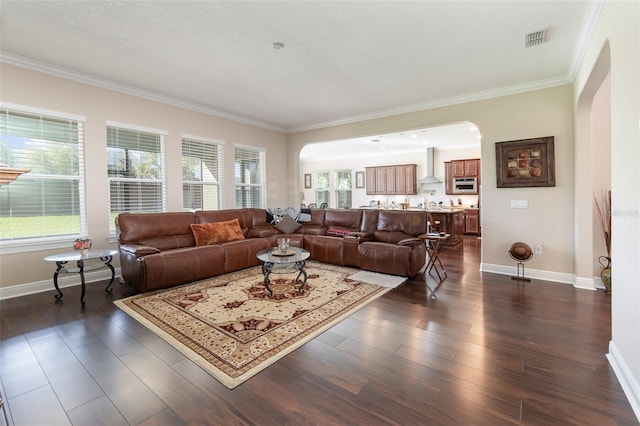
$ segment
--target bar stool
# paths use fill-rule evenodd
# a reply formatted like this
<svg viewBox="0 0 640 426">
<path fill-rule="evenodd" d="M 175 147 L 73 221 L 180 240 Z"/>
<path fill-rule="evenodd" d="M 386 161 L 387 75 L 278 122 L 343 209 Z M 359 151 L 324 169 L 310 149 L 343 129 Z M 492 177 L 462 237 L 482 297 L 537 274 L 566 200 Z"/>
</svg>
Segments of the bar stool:
<svg viewBox="0 0 640 426">
<path fill-rule="evenodd" d="M 439 233 L 440 231 L 440 221 L 438 221 L 434 220 L 432 214 L 428 212 L 427 215 L 427 232 L 430 233 Z"/>
</svg>

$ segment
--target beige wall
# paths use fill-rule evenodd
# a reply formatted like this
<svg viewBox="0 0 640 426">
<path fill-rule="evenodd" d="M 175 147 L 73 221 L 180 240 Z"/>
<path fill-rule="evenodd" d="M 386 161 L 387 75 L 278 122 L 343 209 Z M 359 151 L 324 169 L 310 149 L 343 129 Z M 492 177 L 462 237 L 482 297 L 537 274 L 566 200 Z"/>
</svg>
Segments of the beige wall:
<svg viewBox="0 0 640 426">
<path fill-rule="evenodd" d="M 590 105 L 608 74 L 610 79 L 611 157 L 612 221 L 612 337 L 608 357 L 636 414 L 640 420 L 640 306 L 640 182 L 640 59 L 640 2 L 606 1 L 590 41 L 575 81 L 575 106 L 577 113 L 576 127 L 578 152 L 587 151 L 596 143 Z M 586 168 L 580 170 L 577 179 L 589 179 L 591 171 Z M 578 191 L 576 195 L 582 200 L 592 196 L 588 191 Z M 590 223 L 583 225 L 579 232 L 588 233 L 592 228 Z"/>
<path fill-rule="evenodd" d="M 267 149 L 267 192 L 269 205 L 284 205 L 289 197 L 285 183 L 287 178 L 287 154 L 285 136 L 280 133 L 153 101 L 5 64 L 0 64 L 0 101 L 78 115 L 86 117 L 85 130 L 85 153 L 88 233 L 97 248 L 115 248 L 116 244 L 108 239 L 109 203 L 106 161 L 106 121 L 113 121 L 167 131 L 165 141 L 167 188 L 167 210 L 172 211 L 182 211 L 181 155 L 181 134 L 187 134 L 225 141 L 224 179 L 224 207 L 235 208 L 233 145 L 237 143 Z M 43 257 L 71 247 L 71 242 L 51 250 L 39 250 L 0 255 L 0 286 L 4 287 L 46 280 L 50 281 L 55 266 L 43 262 Z"/>
<path fill-rule="evenodd" d="M 543 254 L 532 259 L 527 266 L 542 271 L 547 271 L 554 276 L 571 277 L 574 272 L 573 219 L 573 92 L 571 84 L 558 87 L 509 96 L 404 114 L 362 122 L 303 132 L 287 135 L 291 156 L 296 157 L 302 147 L 308 143 L 393 132 L 416 128 L 468 121 L 477 125 L 482 135 L 481 155 L 482 161 L 483 255 L 482 262 L 485 269 L 494 269 L 515 264 L 506 253 L 514 241 L 524 241 L 532 245 L 543 243 Z M 496 185 L 495 158 L 495 142 L 528 138 L 554 135 L 556 158 L 556 187 L 546 188 L 498 189 Z M 510 200 L 528 200 L 529 208 L 525 210 L 510 209 Z M 299 165 L 293 163 L 288 176 L 292 181 L 300 179 Z"/>
</svg>

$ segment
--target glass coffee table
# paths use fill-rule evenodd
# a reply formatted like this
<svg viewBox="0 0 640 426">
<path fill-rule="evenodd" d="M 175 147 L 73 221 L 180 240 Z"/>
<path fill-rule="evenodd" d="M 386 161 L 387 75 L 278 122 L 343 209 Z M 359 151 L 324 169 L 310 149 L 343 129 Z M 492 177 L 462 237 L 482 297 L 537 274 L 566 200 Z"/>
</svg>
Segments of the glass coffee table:
<svg viewBox="0 0 640 426">
<path fill-rule="evenodd" d="M 78 251 L 61 253 L 45 257 L 44 260 L 48 262 L 55 262 L 57 266 L 53 276 L 54 286 L 58 293 L 54 296 L 58 300 L 62 299 L 63 294 L 58 285 L 58 275 L 61 273 L 79 273 L 81 280 L 81 304 L 84 308 L 85 286 L 85 281 L 84 272 L 105 268 L 111 269 L 111 279 L 105 289 L 107 293 L 112 292 L 110 288 L 115 278 L 115 269 L 111 264 L 114 255 L 118 254 L 118 250 L 88 250 L 86 251 Z M 73 262 L 69 266 L 66 264 Z"/>
<path fill-rule="evenodd" d="M 295 280 L 298 285 L 297 291 L 303 294 L 307 279 L 307 274 L 305 270 L 306 259 L 311 255 L 308 251 L 300 248 L 290 247 L 286 252 L 282 252 L 276 247 L 263 250 L 257 253 L 257 258 L 263 262 L 262 269 L 264 277 L 264 285 L 268 292 L 270 298 L 274 295 L 270 287 L 270 280 L 269 278 L 271 273 L 298 273 Z"/>
</svg>

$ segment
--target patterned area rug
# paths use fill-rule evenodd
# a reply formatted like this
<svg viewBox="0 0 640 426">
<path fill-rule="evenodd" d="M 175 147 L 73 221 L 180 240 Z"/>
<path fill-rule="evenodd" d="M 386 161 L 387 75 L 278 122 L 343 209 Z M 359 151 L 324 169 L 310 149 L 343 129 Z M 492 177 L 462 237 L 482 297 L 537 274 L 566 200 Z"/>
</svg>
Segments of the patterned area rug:
<svg viewBox="0 0 640 426">
<path fill-rule="evenodd" d="M 296 274 L 271 274 L 273 297 L 269 299 L 263 283 L 261 268 L 257 267 L 162 291 L 142 294 L 113 302 L 120 308 L 164 339 L 229 388 L 233 388 L 283 357 L 391 289 L 386 287 L 348 278 L 357 270 L 307 261 L 308 278 L 304 293 L 299 293 L 294 285 Z"/>
</svg>

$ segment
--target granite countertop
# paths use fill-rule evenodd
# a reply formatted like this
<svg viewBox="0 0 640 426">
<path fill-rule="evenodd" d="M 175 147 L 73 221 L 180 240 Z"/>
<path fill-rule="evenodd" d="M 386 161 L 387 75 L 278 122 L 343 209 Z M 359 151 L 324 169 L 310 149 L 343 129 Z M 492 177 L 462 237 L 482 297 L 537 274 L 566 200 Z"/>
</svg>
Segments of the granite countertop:
<svg viewBox="0 0 640 426">
<path fill-rule="evenodd" d="M 425 211 L 431 213 L 450 213 L 463 212 L 466 210 L 477 210 L 480 208 L 474 207 L 461 207 L 453 206 L 455 207 L 430 208 L 410 207 L 406 210 L 397 207 L 395 208 L 380 208 L 380 210 L 408 211 Z M 359 209 L 378 209 L 378 207 L 360 206 Z"/>
<path fill-rule="evenodd" d="M 429 208 L 409 207 L 410 208 L 406 211 L 425 211 L 431 213 L 450 213 L 463 212 L 468 208 L 462 207 L 455 207 Z"/>
</svg>

